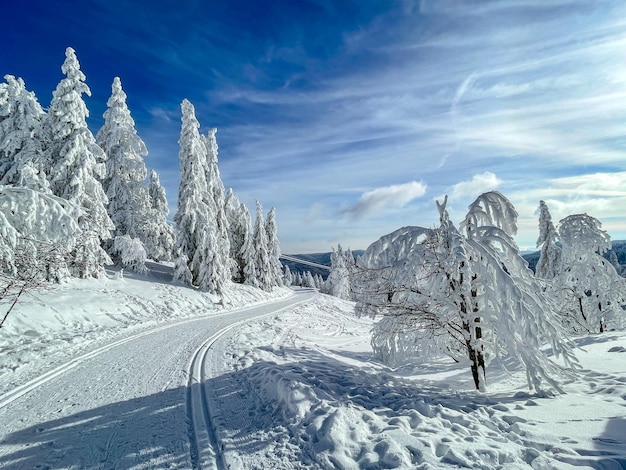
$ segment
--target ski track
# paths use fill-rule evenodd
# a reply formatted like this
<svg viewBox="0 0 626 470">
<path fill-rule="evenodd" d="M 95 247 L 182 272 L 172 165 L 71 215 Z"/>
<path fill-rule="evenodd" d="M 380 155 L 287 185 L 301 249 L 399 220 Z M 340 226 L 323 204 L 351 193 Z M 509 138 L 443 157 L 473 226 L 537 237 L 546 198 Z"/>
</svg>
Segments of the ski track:
<svg viewBox="0 0 626 470">
<path fill-rule="evenodd" d="M 238 468 L 223 451 L 224 445 L 220 436 L 219 424 L 224 418 L 232 420 L 232 414 L 226 417 L 221 413 L 219 405 L 220 393 L 215 387 L 207 387 L 208 382 L 220 376 L 224 369 L 220 366 L 223 353 L 222 349 L 215 349 L 215 345 L 220 339 L 233 330 L 251 321 L 256 321 L 268 316 L 274 316 L 287 309 L 293 309 L 307 302 L 315 294 L 310 294 L 304 299 L 278 309 L 271 308 L 269 312 L 255 317 L 236 322 L 222 329 L 206 340 L 194 353 L 188 369 L 188 382 L 187 411 L 189 423 L 189 440 L 191 444 L 191 458 L 194 468 L 209 469 L 216 469 Z"/>
<path fill-rule="evenodd" d="M 22 469 L 43 468 L 224 468 L 212 423 L 211 401 L 207 399 L 206 381 L 210 379 L 209 370 L 213 361 L 212 346 L 225 333 L 253 319 L 274 314 L 278 311 L 304 303 L 314 294 L 306 293 L 206 317 L 185 320 L 144 331 L 111 343 L 79 356 L 19 386 L 0 396 L 0 420 L 3 424 L 0 434 L 0 468 Z"/>
</svg>

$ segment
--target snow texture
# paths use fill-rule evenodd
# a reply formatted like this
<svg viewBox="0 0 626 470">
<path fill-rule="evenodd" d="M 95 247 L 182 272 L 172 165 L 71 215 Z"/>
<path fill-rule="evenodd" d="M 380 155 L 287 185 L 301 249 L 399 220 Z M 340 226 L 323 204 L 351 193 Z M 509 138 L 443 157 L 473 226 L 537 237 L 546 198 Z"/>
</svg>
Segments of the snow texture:
<svg viewBox="0 0 626 470">
<path fill-rule="evenodd" d="M 625 334 L 614 332 L 577 338 L 577 355 L 583 367 L 576 380 L 563 384 L 566 394 L 527 393 L 525 372 L 516 365 L 492 367 L 490 392 L 478 393 L 464 366 L 447 358 L 393 369 L 378 362 L 369 345 L 370 319 L 354 317 L 352 303 L 319 294 L 304 304 L 242 324 L 217 339 L 205 364 L 205 383 L 220 461 L 232 468 L 444 469 L 449 468 L 513 469 L 622 468 L 626 462 L 626 400 Z M 222 311 L 218 297 L 171 283 L 167 265 L 150 263 L 150 274 L 95 280 L 75 280 L 34 295 L 20 305 L 0 338 L 0 466 L 7 468 L 193 468 L 195 459 L 185 410 L 187 366 L 195 349 L 206 339 L 210 326 L 230 317 L 214 315 Z M 287 295 L 284 288 L 269 293 L 230 283 L 228 308 Z M 8 401 L 11 391 L 74 358 L 80 359 L 41 386 Z M 87 355 L 98 348 L 98 356 Z"/>
</svg>

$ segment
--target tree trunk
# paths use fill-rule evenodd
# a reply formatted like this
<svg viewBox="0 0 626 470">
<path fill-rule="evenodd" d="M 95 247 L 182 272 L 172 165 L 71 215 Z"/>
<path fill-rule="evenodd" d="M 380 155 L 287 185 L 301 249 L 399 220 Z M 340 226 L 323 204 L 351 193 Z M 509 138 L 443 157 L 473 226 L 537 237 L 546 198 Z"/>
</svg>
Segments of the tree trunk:
<svg viewBox="0 0 626 470">
<path fill-rule="evenodd" d="M 469 334 L 470 339 L 466 340 L 466 346 L 471 365 L 471 371 L 476 390 L 483 390 L 484 388 L 486 375 L 484 355 L 482 349 L 475 347 L 475 340 L 479 340 L 482 336 L 482 329 L 479 327 L 473 327 L 466 323 L 462 326 Z M 474 322 L 478 323 L 480 322 L 480 318 L 476 318 Z"/>
</svg>

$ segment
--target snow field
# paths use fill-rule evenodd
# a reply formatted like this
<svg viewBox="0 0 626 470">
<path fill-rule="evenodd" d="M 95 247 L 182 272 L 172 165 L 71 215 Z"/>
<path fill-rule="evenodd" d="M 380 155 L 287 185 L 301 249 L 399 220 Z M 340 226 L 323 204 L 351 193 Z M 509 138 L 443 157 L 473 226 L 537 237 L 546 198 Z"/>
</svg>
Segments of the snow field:
<svg viewBox="0 0 626 470">
<path fill-rule="evenodd" d="M 220 372 L 210 388 L 217 390 L 212 398 L 222 417 L 216 424 L 225 457 L 231 468 L 332 468 L 355 469 L 384 468 L 511 468 L 560 469 L 573 467 L 619 469 L 626 465 L 626 335 L 617 332 L 580 339 L 579 359 L 585 368 L 576 381 L 565 384 L 566 395 L 527 392 L 525 376 L 520 371 L 491 368 L 488 393 L 475 393 L 468 367 L 444 362 L 392 370 L 379 364 L 372 356 L 368 338 L 372 322 L 352 316 L 353 304 L 319 294 L 313 301 L 289 312 L 247 324 L 226 336 L 218 348 L 223 359 Z"/>
</svg>

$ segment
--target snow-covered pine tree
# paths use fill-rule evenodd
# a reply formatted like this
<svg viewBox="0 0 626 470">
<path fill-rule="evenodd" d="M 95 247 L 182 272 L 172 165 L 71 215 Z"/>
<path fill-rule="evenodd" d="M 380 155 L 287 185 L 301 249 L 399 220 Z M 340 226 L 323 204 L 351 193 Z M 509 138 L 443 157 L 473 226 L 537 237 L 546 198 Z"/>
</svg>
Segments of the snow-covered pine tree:
<svg viewBox="0 0 626 470">
<path fill-rule="evenodd" d="M 290 269 L 288 265 L 285 265 L 284 267 L 283 282 L 285 286 L 289 286 L 293 285 L 293 276 Z"/>
<path fill-rule="evenodd" d="M 157 261 L 163 260 L 168 261 L 171 259 L 175 243 L 174 230 L 168 222 L 166 217 L 169 213 L 169 208 L 165 190 L 161 185 L 158 173 L 154 170 L 150 170 L 150 182 L 148 190 L 151 208 L 150 213 L 145 229 L 146 233 L 145 248 L 147 256 Z"/>
<path fill-rule="evenodd" d="M 120 246 L 128 248 L 132 246 L 145 245 L 148 238 L 148 221 L 152 216 L 149 194 L 145 184 L 147 172 L 144 160 L 148 153 L 145 144 L 137 134 L 134 121 L 126 102 L 127 96 L 123 90 L 119 77 L 115 77 L 112 86 L 112 93 L 107 102 L 107 109 L 103 114 L 104 124 L 97 134 L 96 139 L 106 156 L 106 172 L 102 183 L 109 202 L 108 213 L 115 226 L 113 237 L 127 236 L 137 240 L 131 245 L 126 240 L 119 242 L 117 249 L 112 241 L 108 244 L 110 253 L 116 261 L 122 261 Z M 145 267 L 140 267 L 135 260 L 132 265 L 145 272 Z"/>
<path fill-rule="evenodd" d="M 182 117 L 181 134 L 179 140 L 180 149 L 179 154 L 181 177 L 179 187 L 177 210 L 174 218 L 176 243 L 175 248 L 175 257 L 174 278 L 190 285 L 198 286 L 206 281 L 201 279 L 202 263 L 207 263 L 213 255 L 209 256 L 209 218 L 214 216 L 207 205 L 208 189 L 208 184 L 206 180 L 206 150 L 198 130 L 200 126 L 195 116 L 195 110 L 192 104 L 186 98 L 181 104 Z"/>
<path fill-rule="evenodd" d="M 312 288 L 316 288 L 315 281 L 311 272 L 310 271 L 306 271 L 303 277 L 303 282 L 305 287 Z"/>
<path fill-rule="evenodd" d="M 174 278 L 212 293 L 223 294 L 224 285 L 230 277 L 230 272 L 223 261 L 224 255 L 218 250 L 225 245 L 217 240 L 219 232 L 217 225 L 218 211 L 214 203 L 214 198 L 207 177 L 210 173 L 208 166 L 208 152 L 205 139 L 201 137 L 194 107 L 187 99 L 181 103 L 182 117 L 181 135 L 179 140 L 180 150 L 179 154 L 181 174 L 177 212 L 174 219 L 176 224 L 176 252 Z"/>
<path fill-rule="evenodd" d="M 331 270 L 326 281 L 327 294 L 346 300 L 351 300 L 352 296 L 351 291 L 351 274 L 349 269 L 347 257 L 340 244 L 339 244 L 336 250 L 332 247 L 331 260 Z"/>
<path fill-rule="evenodd" d="M 23 80 L 10 75 L 5 75 L 6 83 L 0 83 L 0 185 L 10 185 L 29 188 L 46 193 L 50 191 L 43 162 L 42 135 L 41 124 L 45 114 L 33 92 L 27 91 Z"/>
<path fill-rule="evenodd" d="M 626 317 L 624 310 L 626 303 L 626 280 L 619 276 L 612 264 L 601 255 L 611 248 L 610 236 L 602 228 L 599 220 L 586 214 L 575 214 L 562 219 L 558 225 L 558 231 L 562 246 L 562 267 L 558 276 L 553 280 L 554 290 L 559 298 L 564 321 L 571 331 L 578 332 L 589 332 L 594 333 L 606 331 L 607 327 L 616 328 L 626 328 Z"/>
<path fill-rule="evenodd" d="M 272 270 L 268 250 L 268 245 L 267 234 L 264 221 L 263 209 L 261 204 L 258 200 L 256 203 L 256 216 L 254 229 L 253 242 L 254 261 L 256 278 L 259 287 L 264 290 L 271 291 L 273 284 Z"/>
<path fill-rule="evenodd" d="M 240 220 L 242 224 L 242 231 L 245 235 L 241 246 L 238 251 L 237 259 L 241 270 L 243 283 L 257 287 L 259 286 L 256 273 L 255 251 L 253 237 L 252 223 L 249 211 L 245 204 L 241 203 L 239 207 L 240 216 Z"/>
<path fill-rule="evenodd" d="M 270 267 L 270 273 L 271 285 L 280 287 L 283 286 L 282 277 L 282 265 L 280 261 L 280 254 L 281 256 L 275 213 L 275 208 L 272 208 L 269 212 L 267 217 L 265 226 L 267 235 L 269 261 Z"/>
<path fill-rule="evenodd" d="M 208 205 L 213 205 L 213 209 L 215 216 L 213 223 L 216 244 L 214 250 L 215 254 L 212 268 L 213 274 L 216 278 L 220 278 L 222 283 L 232 279 L 232 268 L 234 263 L 231 259 L 230 254 L 229 223 L 226 214 L 225 195 L 225 191 L 218 167 L 218 147 L 216 137 L 217 129 L 213 128 L 208 131 L 207 136 L 201 136 L 206 149 L 206 177 L 209 188 L 209 195 L 213 199 L 206 201 Z"/>
<path fill-rule="evenodd" d="M 232 189 L 228 189 L 225 199 L 225 213 L 228 220 L 230 247 L 230 257 L 232 261 L 232 280 L 238 283 L 243 283 L 246 278 L 246 266 L 249 262 L 251 245 L 251 224 L 249 212 L 234 193 Z"/>
<path fill-rule="evenodd" d="M 81 211 L 78 221 L 82 234 L 72 253 L 72 258 L 69 268 L 72 275 L 84 278 L 104 275 L 104 265 L 112 262 L 102 247 L 102 242 L 111 238 L 111 232 L 114 226 L 107 213 L 108 200 L 99 179 L 104 176 L 104 166 L 105 154 L 97 144 L 93 135 L 87 125 L 88 110 L 82 98 L 82 94 L 91 95 L 73 49 L 69 46 L 66 50 L 66 59 L 62 67 L 65 78 L 61 80 L 53 94 L 53 98 L 44 122 L 45 148 L 44 158 L 49 169 L 49 180 L 52 193 L 80 207 Z"/>
<path fill-rule="evenodd" d="M 557 276 L 560 269 L 561 249 L 556 243 L 558 240 L 558 234 L 552 222 L 551 215 L 545 202 L 541 199 L 539 209 L 540 213 L 539 218 L 539 235 L 536 246 L 541 248 L 540 256 L 535 269 L 536 276 L 543 279 L 551 279 Z"/>
</svg>

